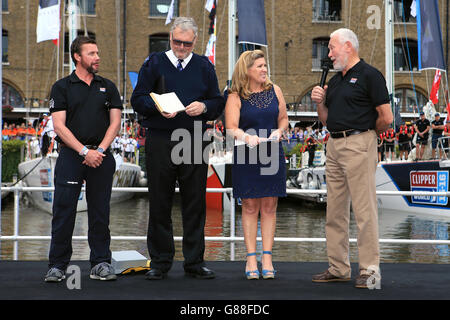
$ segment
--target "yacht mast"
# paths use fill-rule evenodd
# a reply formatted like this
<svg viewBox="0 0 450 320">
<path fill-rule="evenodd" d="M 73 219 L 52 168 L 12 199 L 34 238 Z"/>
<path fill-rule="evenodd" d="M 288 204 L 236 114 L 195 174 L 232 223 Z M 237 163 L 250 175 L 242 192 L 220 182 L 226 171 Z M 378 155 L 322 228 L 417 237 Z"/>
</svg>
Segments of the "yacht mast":
<svg viewBox="0 0 450 320">
<path fill-rule="evenodd" d="M 391 102 L 393 101 L 392 97 L 394 93 L 394 87 L 393 70 L 394 72 L 393 63 L 393 0 L 386 0 L 385 7 L 385 48 L 386 52 L 385 57 L 385 75 L 388 91 L 391 97 Z"/>
<path fill-rule="evenodd" d="M 77 31 L 78 27 L 77 22 L 77 16 L 78 12 L 76 2 L 77 4 L 77 0 L 68 0 L 68 16 L 69 38 L 69 47 L 70 49 L 70 45 L 77 36 Z M 72 60 L 73 59 L 69 59 L 70 67 L 70 74 L 75 68 L 75 66 Z"/>
<path fill-rule="evenodd" d="M 228 21 L 228 46 L 229 50 L 228 55 L 228 78 L 227 85 L 229 89 L 231 86 L 231 81 L 235 63 L 236 59 L 236 0 L 229 0 Z"/>
<path fill-rule="evenodd" d="M 391 109 L 395 115 L 394 104 L 394 71 L 393 48 L 393 0 L 385 0 L 385 62 L 385 74 L 386 84 L 390 98 L 391 104 Z M 395 128 L 395 120 L 394 118 L 393 128 Z"/>
</svg>

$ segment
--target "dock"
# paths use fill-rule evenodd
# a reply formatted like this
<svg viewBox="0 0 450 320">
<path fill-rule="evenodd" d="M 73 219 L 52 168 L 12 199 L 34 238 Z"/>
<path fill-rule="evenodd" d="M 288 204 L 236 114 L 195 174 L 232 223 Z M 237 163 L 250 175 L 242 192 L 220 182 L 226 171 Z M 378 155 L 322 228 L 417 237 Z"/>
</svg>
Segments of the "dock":
<svg viewBox="0 0 450 320">
<path fill-rule="evenodd" d="M 324 271 L 329 265 L 325 262 L 273 262 L 277 272 L 275 280 L 247 280 L 244 275 L 245 261 L 216 261 L 206 262 L 207 266 L 216 272 L 216 278 L 211 280 L 193 279 L 185 276 L 181 261 L 175 261 L 173 266 L 166 279 L 154 281 L 145 280 L 144 273 L 124 275 L 120 275 L 116 281 L 101 281 L 89 279 L 90 265 L 88 261 L 74 261 L 70 263 L 81 268 L 80 289 L 69 289 L 65 280 L 59 283 L 44 283 L 44 276 L 48 270 L 46 261 L 10 261 L 2 260 L 0 264 L 0 300 L 136 300 L 227 301 L 231 300 L 250 301 L 325 300 L 450 300 L 450 264 L 381 264 L 382 280 L 380 289 L 358 289 L 354 287 L 354 280 L 357 274 L 358 264 L 352 264 L 352 281 L 335 283 L 312 283 L 311 275 Z"/>
</svg>

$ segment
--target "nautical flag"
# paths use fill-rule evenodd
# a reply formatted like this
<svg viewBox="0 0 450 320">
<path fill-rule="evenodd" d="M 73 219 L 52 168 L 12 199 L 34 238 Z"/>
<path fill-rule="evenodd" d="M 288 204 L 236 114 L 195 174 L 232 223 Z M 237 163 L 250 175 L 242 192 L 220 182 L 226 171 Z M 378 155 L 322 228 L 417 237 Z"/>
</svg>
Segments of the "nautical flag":
<svg viewBox="0 0 450 320">
<path fill-rule="evenodd" d="M 447 113 L 446 122 L 450 122 L 450 100 L 447 104 Z"/>
<path fill-rule="evenodd" d="M 173 17 L 174 5 L 174 0 L 172 0 L 169 8 L 165 24 L 166 25 L 170 23 Z"/>
<path fill-rule="evenodd" d="M 207 0 L 205 5 L 205 9 L 209 12 L 211 12 L 214 6 L 215 2 L 215 0 Z"/>
<path fill-rule="evenodd" d="M 417 4 L 417 24 L 418 42 L 419 70 L 428 69 L 426 68 L 445 70 L 445 64 L 441 30 L 440 23 L 438 1 L 436 0 L 416 0 Z"/>
<path fill-rule="evenodd" d="M 432 88 L 430 92 L 430 96 L 429 98 L 435 106 L 438 102 L 439 98 L 439 89 L 441 78 L 441 72 L 440 70 L 436 70 Z"/>
<path fill-rule="evenodd" d="M 206 48 L 205 55 L 211 62 L 211 63 L 215 65 L 215 50 L 216 40 L 216 36 L 215 34 L 211 34 Z"/>
<path fill-rule="evenodd" d="M 53 40 L 56 45 L 59 38 L 60 26 L 60 0 L 40 0 L 39 5 L 36 31 L 37 37 L 37 43 L 48 40 Z"/>
<path fill-rule="evenodd" d="M 267 42 L 266 29 L 265 19 L 264 0 L 238 0 L 238 22 L 239 34 L 238 43 L 247 43 L 264 46 L 267 46 Z"/>
<path fill-rule="evenodd" d="M 410 8 L 410 14 L 412 17 L 416 17 L 417 15 L 417 5 L 416 0 L 413 0 Z"/>
<path fill-rule="evenodd" d="M 206 47 L 205 56 L 207 56 L 211 63 L 215 65 L 216 33 L 216 9 L 217 7 L 216 0 L 208 0 L 205 6 L 205 9 L 210 12 L 209 16 L 210 20 L 210 24 L 209 31 L 210 37 Z"/>
<path fill-rule="evenodd" d="M 138 77 L 138 73 L 136 72 L 128 72 L 129 78 L 132 85 L 132 87 L 133 91 L 137 83 Z"/>
</svg>

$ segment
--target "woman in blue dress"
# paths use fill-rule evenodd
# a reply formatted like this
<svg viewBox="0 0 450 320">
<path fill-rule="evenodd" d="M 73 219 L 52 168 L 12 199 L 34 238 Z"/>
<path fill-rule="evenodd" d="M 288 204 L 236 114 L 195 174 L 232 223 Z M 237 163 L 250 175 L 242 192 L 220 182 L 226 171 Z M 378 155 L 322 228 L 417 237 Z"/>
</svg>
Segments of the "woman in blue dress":
<svg viewBox="0 0 450 320">
<path fill-rule="evenodd" d="M 232 78 L 232 86 L 227 100 L 225 112 L 227 133 L 235 137 L 234 159 L 232 170 L 233 197 L 242 199 L 242 221 L 247 252 L 247 259 L 245 272 L 248 279 L 259 279 L 260 275 L 257 264 L 256 253 L 256 242 L 258 227 L 258 217 L 261 212 L 261 231 L 263 251 L 261 260 L 262 266 L 262 275 L 264 279 L 274 279 L 275 273 L 272 262 L 272 248 L 274 240 L 278 197 L 286 197 L 286 179 L 285 158 L 280 141 L 289 124 L 284 97 L 280 88 L 272 83 L 267 74 L 267 65 L 262 50 L 245 51 L 236 63 Z"/>
</svg>

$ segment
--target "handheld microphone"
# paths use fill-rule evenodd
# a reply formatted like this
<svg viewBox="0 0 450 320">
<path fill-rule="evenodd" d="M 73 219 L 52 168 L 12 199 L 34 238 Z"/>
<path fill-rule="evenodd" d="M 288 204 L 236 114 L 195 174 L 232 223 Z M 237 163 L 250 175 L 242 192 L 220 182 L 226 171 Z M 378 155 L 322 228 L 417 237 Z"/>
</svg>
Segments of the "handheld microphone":
<svg viewBox="0 0 450 320">
<path fill-rule="evenodd" d="M 320 83 L 320 87 L 323 88 L 325 84 L 327 75 L 329 70 L 333 68 L 333 65 L 331 59 L 328 57 L 321 59 L 321 65 L 322 73 Z"/>
</svg>

